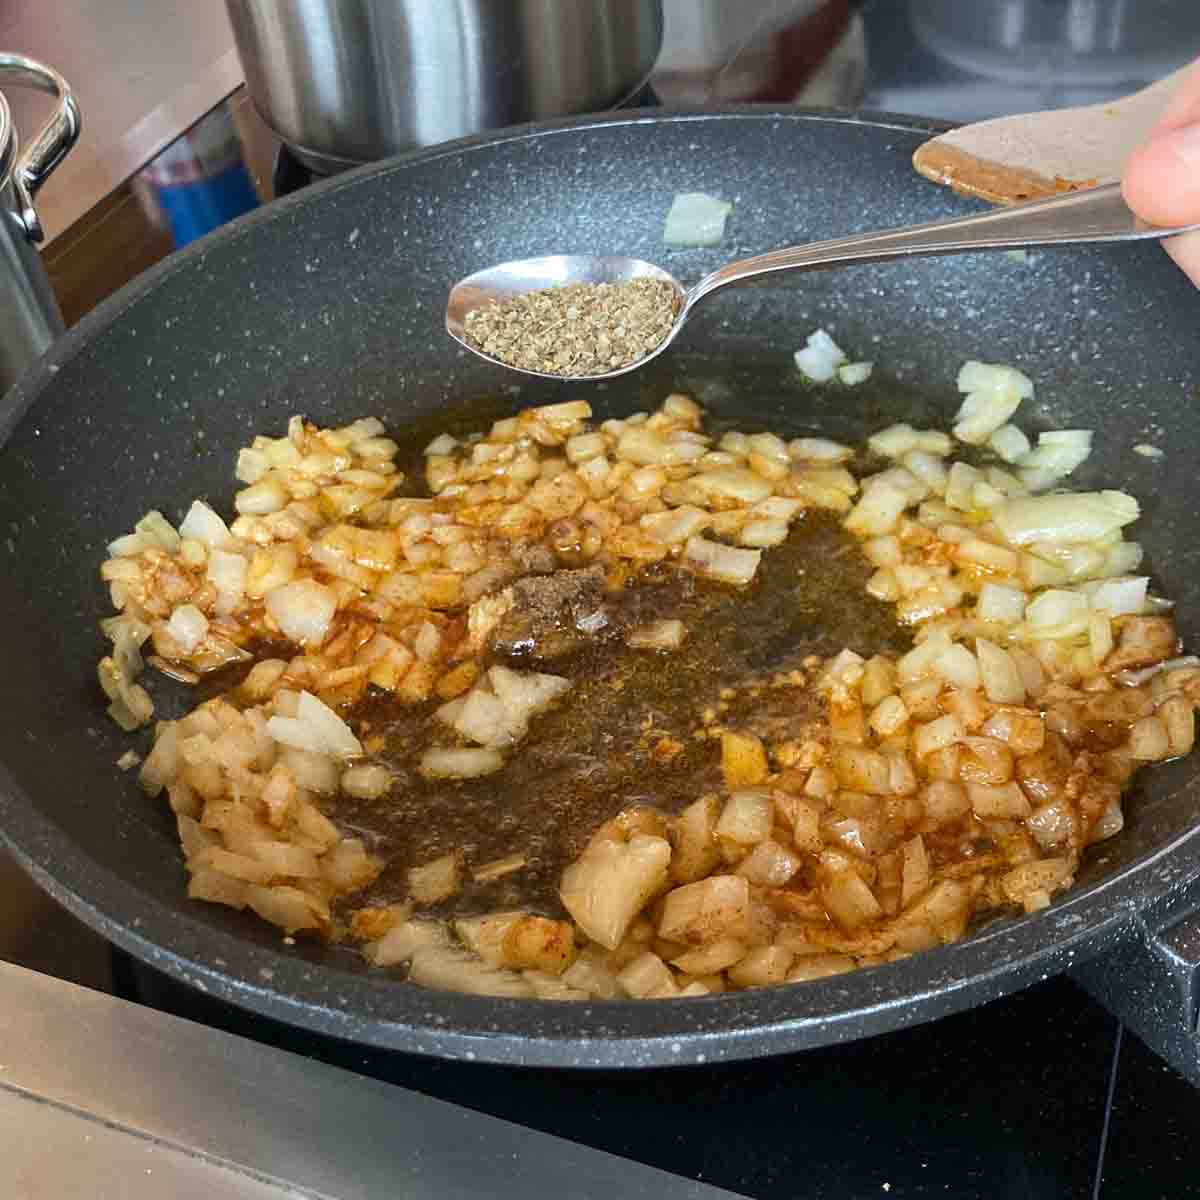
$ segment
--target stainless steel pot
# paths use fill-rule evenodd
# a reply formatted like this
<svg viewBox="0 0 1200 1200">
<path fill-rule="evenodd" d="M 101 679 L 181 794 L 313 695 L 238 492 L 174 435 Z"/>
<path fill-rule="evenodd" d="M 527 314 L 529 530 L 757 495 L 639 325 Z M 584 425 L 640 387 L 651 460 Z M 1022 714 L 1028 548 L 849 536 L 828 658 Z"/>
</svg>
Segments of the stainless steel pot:
<svg viewBox="0 0 1200 1200">
<path fill-rule="evenodd" d="M 1014 81 L 1039 82 L 1051 76 L 1061 84 L 1093 86 L 1124 84 L 1161 77 L 1189 61 L 1200 49 L 1200 5 L 1191 0 L 1022 0 L 909 0 L 914 32 L 935 52 L 968 71 Z"/>
<path fill-rule="evenodd" d="M 662 44 L 662 0 L 381 0 L 226 0 L 250 93 L 262 117 L 306 165 L 325 174 L 408 149 L 525 121 L 602 110 L 620 104 L 645 84 Z"/>
<path fill-rule="evenodd" d="M 80 130 L 80 111 L 67 83 L 53 69 L 18 54 L 0 54 L 0 84 L 10 83 L 37 88 L 59 97 L 54 114 L 22 154 L 7 102 L 0 91 L 0 394 L 4 393 L 33 359 L 40 355 L 63 330 L 63 321 L 36 248 L 43 235 L 33 203 L 33 196 L 76 141 Z"/>
</svg>

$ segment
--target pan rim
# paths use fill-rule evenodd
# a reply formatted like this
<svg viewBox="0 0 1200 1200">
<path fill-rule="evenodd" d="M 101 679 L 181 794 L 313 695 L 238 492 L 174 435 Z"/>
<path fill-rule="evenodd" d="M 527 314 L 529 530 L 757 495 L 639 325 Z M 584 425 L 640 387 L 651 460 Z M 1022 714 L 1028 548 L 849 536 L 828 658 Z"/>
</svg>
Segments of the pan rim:
<svg viewBox="0 0 1200 1200">
<path fill-rule="evenodd" d="M 162 971 L 219 998 L 298 1026 L 387 1049 L 479 1061 L 536 1066 L 620 1067 L 691 1064 L 771 1055 L 893 1029 L 896 1005 L 914 1008 L 913 1021 L 934 1019 L 1020 987 L 1078 961 L 1102 939 L 1132 926 L 1135 912 L 1190 875 L 1184 860 L 1200 835 L 1200 824 L 1081 892 L 1070 894 L 1044 914 L 1000 922 L 970 939 L 880 968 L 807 984 L 801 994 L 793 988 L 763 989 L 677 1004 L 624 1001 L 566 1005 L 549 1001 L 482 998 L 399 986 L 394 978 L 333 970 L 233 934 L 169 907 L 104 869 L 26 802 L 8 769 L 0 763 L 0 839 L 48 893 L 107 938 Z M 0 451 L 59 371 L 145 295 L 204 257 L 211 248 L 251 236 L 260 222 L 279 221 L 360 182 L 508 143 L 589 129 L 735 120 L 858 125 L 929 137 L 950 126 L 921 118 L 840 109 L 792 110 L 766 104 L 680 110 L 653 109 L 525 125 L 460 140 L 357 168 L 247 215 L 148 270 L 82 319 L 12 388 L 0 413 Z M 88 898 L 84 881 L 103 875 L 102 901 Z"/>
</svg>

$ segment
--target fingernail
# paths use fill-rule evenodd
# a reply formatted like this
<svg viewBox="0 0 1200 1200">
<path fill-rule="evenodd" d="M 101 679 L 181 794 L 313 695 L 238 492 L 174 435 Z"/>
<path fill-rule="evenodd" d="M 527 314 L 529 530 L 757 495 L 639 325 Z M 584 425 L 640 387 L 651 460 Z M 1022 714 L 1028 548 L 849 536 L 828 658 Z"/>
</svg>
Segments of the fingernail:
<svg viewBox="0 0 1200 1200">
<path fill-rule="evenodd" d="M 1200 168 L 1200 122 L 1174 129 L 1163 139 L 1180 160 L 1187 166 Z"/>
</svg>

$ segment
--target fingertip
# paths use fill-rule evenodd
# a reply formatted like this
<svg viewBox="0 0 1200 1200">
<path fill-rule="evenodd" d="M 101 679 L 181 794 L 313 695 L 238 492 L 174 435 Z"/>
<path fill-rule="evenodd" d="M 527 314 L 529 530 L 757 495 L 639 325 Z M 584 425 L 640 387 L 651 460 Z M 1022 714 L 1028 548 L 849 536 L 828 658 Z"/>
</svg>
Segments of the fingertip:
<svg viewBox="0 0 1200 1200">
<path fill-rule="evenodd" d="M 1123 196 L 1134 212 L 1144 220 L 1157 225 L 1186 225 L 1200 222 L 1200 174 L 1195 168 L 1194 147 L 1200 126 L 1190 126 L 1161 135 L 1134 153 L 1127 162 L 1122 179 Z"/>
</svg>

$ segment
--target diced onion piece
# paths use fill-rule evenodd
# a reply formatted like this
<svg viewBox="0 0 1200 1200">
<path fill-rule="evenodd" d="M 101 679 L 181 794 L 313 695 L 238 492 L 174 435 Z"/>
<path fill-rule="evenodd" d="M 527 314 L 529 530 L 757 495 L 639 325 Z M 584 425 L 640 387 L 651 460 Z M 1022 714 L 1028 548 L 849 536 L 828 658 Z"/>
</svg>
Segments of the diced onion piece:
<svg viewBox="0 0 1200 1200">
<path fill-rule="evenodd" d="M 417 918 L 403 921 L 395 925 L 381 937 L 363 947 L 363 955 L 376 966 L 391 966 L 406 962 L 420 949 L 432 946 L 447 946 L 450 937 L 441 921 Z"/>
<path fill-rule="evenodd" d="M 223 548 L 228 546 L 233 539 L 226 523 L 211 507 L 202 501 L 194 501 L 179 528 L 179 534 L 182 539 L 193 539 L 212 547 Z"/>
<path fill-rule="evenodd" d="M 731 547 L 695 535 L 685 543 L 684 560 L 699 573 L 713 579 L 739 585 L 748 583 L 753 579 L 761 560 L 761 551 Z"/>
<path fill-rule="evenodd" d="M 527 723 L 531 717 L 544 711 L 571 688 L 571 681 L 564 677 L 536 672 L 518 672 L 504 666 L 495 666 L 488 672 L 488 679 L 497 696 L 517 722 Z"/>
<path fill-rule="evenodd" d="M 617 975 L 618 982 L 627 995 L 636 999 L 669 997 L 679 994 L 669 967 L 659 956 L 650 951 L 645 951 L 625 966 Z"/>
<path fill-rule="evenodd" d="M 973 810 L 976 816 L 983 820 L 996 819 L 1021 819 L 1029 816 L 1031 811 L 1029 802 L 1024 793 L 1016 782 L 1011 781 L 1002 785 L 990 785 L 979 783 L 967 783 L 967 793 Z"/>
<path fill-rule="evenodd" d="M 1031 488 L 1039 489 L 1070 474 L 1088 458 L 1091 452 L 1093 434 L 1091 430 L 1063 430 L 1044 433 L 1039 436 L 1037 448 L 1030 451 L 1020 459 L 1021 477 Z"/>
<path fill-rule="evenodd" d="M 758 843 L 738 867 L 738 874 L 745 876 L 753 883 L 765 886 L 781 887 L 789 881 L 801 867 L 801 860 L 792 851 L 775 841 L 767 840 Z"/>
<path fill-rule="evenodd" d="M 980 681 L 979 667 L 975 657 L 966 646 L 956 643 L 939 655 L 932 664 L 935 672 L 949 683 L 960 689 L 971 690 L 978 688 Z"/>
<path fill-rule="evenodd" d="M 344 772 L 341 778 L 341 787 L 344 792 L 357 798 L 368 799 L 376 799 L 386 794 L 390 789 L 392 781 L 392 774 L 386 767 L 376 764 L 368 764 L 351 768 Z"/>
<path fill-rule="evenodd" d="M 685 627 L 683 621 L 676 619 L 661 619 L 631 630 L 626 636 L 626 642 L 631 648 L 670 651 L 678 649 L 682 645 L 685 634 Z"/>
<path fill-rule="evenodd" d="M 1016 464 L 1026 455 L 1030 453 L 1031 447 L 1028 438 L 1017 426 L 1006 424 L 993 431 L 988 440 L 988 445 L 1003 461 Z"/>
<path fill-rule="evenodd" d="M 853 448 L 822 438 L 809 438 L 804 437 L 794 439 L 788 443 L 789 457 L 796 461 L 830 465 L 844 462 L 854 457 Z"/>
<path fill-rule="evenodd" d="M 1078 621 L 1086 622 L 1089 605 L 1087 597 L 1081 593 L 1059 589 L 1049 589 L 1039 594 L 1026 608 L 1026 620 L 1031 629 L 1067 627 Z"/>
<path fill-rule="evenodd" d="M 248 564 L 246 558 L 241 555 L 214 548 L 209 552 L 206 578 L 216 587 L 218 594 L 218 610 L 224 613 L 230 613 L 243 601 Z"/>
<path fill-rule="evenodd" d="M 267 722 L 267 732 L 277 742 L 294 748 L 337 758 L 353 757 L 362 754 L 362 746 L 349 727 L 336 713 L 315 696 L 307 692 L 300 692 L 296 717 L 272 716 Z"/>
<path fill-rule="evenodd" d="M 291 496 L 278 479 L 272 477 L 263 479 L 240 491 L 235 497 L 235 507 L 238 513 L 244 515 L 267 515 L 281 510 L 289 503 Z"/>
<path fill-rule="evenodd" d="M 734 791 L 726 803 L 715 829 L 716 835 L 742 845 L 753 845 L 763 841 L 770 835 L 774 816 L 773 802 L 769 792 L 747 791 Z"/>
<path fill-rule="evenodd" d="M 240 481 L 247 484 L 255 484 L 271 467 L 271 462 L 267 455 L 259 450 L 247 447 L 240 450 L 238 455 L 235 472 L 236 478 Z"/>
<path fill-rule="evenodd" d="M 754 548 L 768 548 L 780 545 L 787 540 L 789 530 L 787 521 L 779 519 L 764 519 L 746 523 L 737 536 L 741 545 Z"/>
<path fill-rule="evenodd" d="M 942 460 L 939 456 L 920 449 L 913 449 L 904 455 L 901 461 L 906 470 L 920 481 L 928 490 L 940 495 L 944 495 L 948 486 L 949 472 Z"/>
<path fill-rule="evenodd" d="M 1033 397 L 1034 390 L 1032 381 L 1020 371 L 1008 365 L 990 364 L 972 360 L 965 363 L 958 374 L 957 383 L 959 391 L 965 394 L 983 391 L 1003 393 L 1015 393 L 1020 400 Z"/>
<path fill-rule="evenodd" d="M 976 652 L 983 689 L 989 700 L 995 703 L 1008 704 L 1021 704 L 1025 698 L 1025 687 L 1017 666 L 1006 650 L 983 638 L 976 640 Z"/>
<path fill-rule="evenodd" d="M 913 736 L 913 749 L 918 757 L 923 757 L 935 751 L 962 741 L 965 733 L 961 720 L 954 714 L 947 714 L 941 717 L 917 727 Z"/>
<path fill-rule="evenodd" d="M 476 687 L 466 698 L 453 720 L 453 728 L 464 737 L 485 746 L 498 747 L 508 746 L 521 739 L 527 730 L 528 722 L 506 706 L 498 697 L 482 688 Z"/>
<path fill-rule="evenodd" d="M 409 869 L 407 875 L 409 893 L 413 901 L 419 904 L 430 905 L 439 903 L 453 896 L 460 890 L 462 882 L 462 853 L 450 853 L 429 862 Z"/>
<path fill-rule="evenodd" d="M 151 510 L 135 525 L 135 533 L 149 537 L 156 541 L 162 549 L 173 555 L 179 551 L 182 539 L 175 529 L 158 510 Z"/>
<path fill-rule="evenodd" d="M 1097 493 L 1069 493 L 1010 499 L 993 511 L 993 519 L 1003 537 L 1012 545 L 1025 545 L 1035 542 L 1095 542 L 1109 537 L 1138 518 L 1141 510 L 1135 498 L 1118 491 L 1108 490 Z"/>
<path fill-rule="evenodd" d="M 945 502 L 950 508 L 969 512 L 974 506 L 974 487 L 982 478 L 981 472 L 965 463 L 957 462 L 950 466 L 945 493 Z"/>
<path fill-rule="evenodd" d="M 725 938 L 736 938 L 744 933 L 750 913 L 750 887 L 747 878 L 731 875 L 712 875 L 705 879 L 673 889 L 664 899 L 658 933 L 662 937 L 672 941 L 699 945 Z"/>
<path fill-rule="evenodd" d="M 1166 724 L 1157 716 L 1149 716 L 1134 722 L 1130 728 L 1129 741 L 1129 751 L 1133 758 L 1140 761 L 1157 761 L 1170 757 L 1171 751 L 1170 740 Z"/>
<path fill-rule="evenodd" d="M 330 588 L 311 579 L 300 579 L 283 585 L 268 592 L 264 598 L 265 609 L 286 637 L 303 645 L 318 646 L 325 640 L 337 606 L 336 595 Z"/>
<path fill-rule="evenodd" d="M 422 755 L 419 766 L 420 773 L 427 778 L 440 778 L 463 779 L 474 778 L 493 773 L 503 767 L 503 758 L 497 750 L 489 748 L 444 748 L 432 747 Z"/>
<path fill-rule="evenodd" d="M 1145 576 L 1105 580 L 1091 594 L 1091 604 L 1094 609 L 1106 611 L 1110 616 L 1133 614 L 1140 614 L 1145 606 L 1149 579 Z"/>
<path fill-rule="evenodd" d="M 839 366 L 847 362 L 847 356 L 824 329 L 818 329 L 808 337 L 804 348 L 795 352 L 794 359 L 797 366 L 811 381 L 821 383 L 830 381 L 836 373 Z"/>
<path fill-rule="evenodd" d="M 671 853 L 671 846 L 665 839 L 637 833 L 626 843 L 605 839 L 596 840 L 581 857 L 564 871 L 560 891 L 562 903 L 587 936 L 609 949 L 614 949 L 621 941 L 634 918 L 649 898 L 666 882 Z"/>
<path fill-rule="evenodd" d="M 889 533 L 895 528 L 906 507 L 912 502 L 912 497 L 891 483 L 882 482 L 865 491 L 861 499 L 846 519 L 844 527 L 861 537 L 876 536 Z"/>
<path fill-rule="evenodd" d="M 846 930 L 853 931 L 879 917 L 883 913 L 878 901 L 865 881 L 852 870 L 842 870 L 831 876 L 821 888 L 821 897 L 834 920 Z"/>
<path fill-rule="evenodd" d="M 701 192 L 675 194 L 666 220 L 663 237 L 667 246 L 682 247 L 697 247 L 718 245 L 724 236 L 726 220 L 733 209 L 733 204 Z"/>
<path fill-rule="evenodd" d="M 200 609 L 191 604 L 184 604 L 175 608 L 167 624 L 167 631 L 170 636 L 186 654 L 190 654 L 203 639 L 208 631 L 209 625 L 208 619 Z"/>
<path fill-rule="evenodd" d="M 451 946 L 433 945 L 420 947 L 414 951 L 409 969 L 409 979 L 414 983 L 427 988 L 486 996 L 519 998 L 533 996 L 533 987 L 517 973 L 504 968 L 490 968 L 470 952 Z"/>
<path fill-rule="evenodd" d="M 1027 601 L 1025 591 L 1012 586 L 988 582 L 981 587 L 976 606 L 976 615 L 980 620 L 1008 625 L 1017 624 L 1024 618 Z"/>
<path fill-rule="evenodd" d="M 838 367 L 837 374 L 840 381 L 849 386 L 857 386 L 869 379 L 873 371 L 873 363 L 865 361 L 848 363 Z"/>
</svg>

